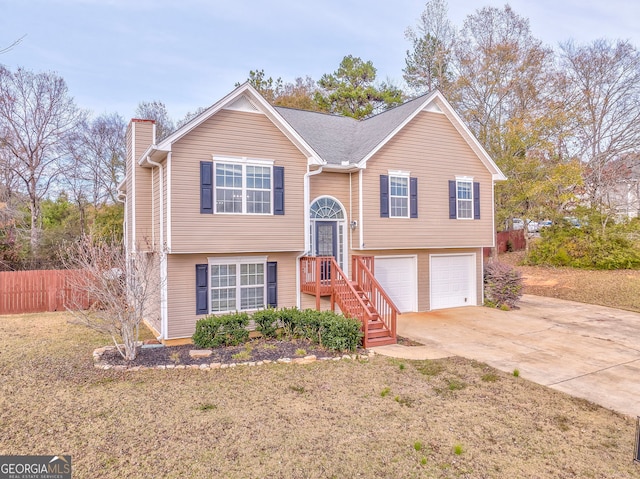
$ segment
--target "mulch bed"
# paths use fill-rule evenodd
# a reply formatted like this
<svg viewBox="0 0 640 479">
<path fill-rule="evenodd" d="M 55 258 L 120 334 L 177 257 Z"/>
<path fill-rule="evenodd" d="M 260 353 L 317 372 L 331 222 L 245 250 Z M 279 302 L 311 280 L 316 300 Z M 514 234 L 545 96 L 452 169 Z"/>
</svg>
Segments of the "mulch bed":
<svg viewBox="0 0 640 479">
<path fill-rule="evenodd" d="M 137 366 L 148 367 L 170 364 L 190 366 L 195 365 L 208 364 L 215 362 L 226 364 L 252 361 L 263 361 L 267 360 L 276 361 L 282 358 L 299 358 L 310 355 L 315 355 L 318 359 L 326 357 L 340 357 L 343 353 L 325 349 L 318 345 L 305 340 L 285 341 L 260 339 L 252 341 L 244 345 L 229 347 L 212 348 L 212 356 L 205 358 L 192 358 L 188 352 L 198 348 L 192 344 L 179 346 L 146 345 L 139 347 L 136 359 L 130 362 L 125 361 L 115 349 L 104 351 L 100 361 L 115 366 L 126 366 L 133 367 Z M 364 351 L 358 351 L 360 355 Z"/>
</svg>

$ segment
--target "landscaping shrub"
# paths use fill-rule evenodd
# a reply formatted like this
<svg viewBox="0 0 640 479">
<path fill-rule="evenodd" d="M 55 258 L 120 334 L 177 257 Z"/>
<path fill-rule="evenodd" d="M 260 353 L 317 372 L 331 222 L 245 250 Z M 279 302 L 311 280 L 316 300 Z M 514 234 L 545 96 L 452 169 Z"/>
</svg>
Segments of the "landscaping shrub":
<svg viewBox="0 0 640 479">
<path fill-rule="evenodd" d="M 319 311 L 310 309 L 305 309 L 298 317 L 294 329 L 294 338 L 302 338 L 307 339 L 315 343 L 320 344 L 320 330 L 323 313 Z"/>
<path fill-rule="evenodd" d="M 360 343 L 362 335 L 360 321 L 356 319 L 346 317 L 329 312 L 325 312 L 322 316 L 320 333 L 321 343 L 326 348 L 339 351 L 355 351 Z"/>
<path fill-rule="evenodd" d="M 286 338 L 293 339 L 295 336 L 295 331 L 300 319 L 303 312 L 293 306 L 292 308 L 283 308 L 277 311 L 283 334 Z"/>
<path fill-rule="evenodd" d="M 549 228 L 545 228 L 541 235 L 541 239 L 532 244 L 525 262 L 532 265 L 565 266 L 588 269 L 640 269 L 640 229 L 638 221 L 621 222 L 617 224 L 612 221 L 607 222 L 605 227 L 602 226 L 602 218 L 593 212 L 587 218 L 582 220 L 579 228 L 570 222 L 561 221 Z"/>
<path fill-rule="evenodd" d="M 508 307 L 513 308 L 522 296 L 523 282 L 520 272 L 510 265 L 496 261 L 490 261 L 485 265 L 484 272 L 484 279 L 486 304 L 500 308 Z"/>
<path fill-rule="evenodd" d="M 273 309 L 266 309 L 255 312 L 251 317 L 245 313 L 236 313 L 219 316 L 210 315 L 196 322 L 196 330 L 192 338 L 195 345 L 202 348 L 237 345 L 249 341 L 249 332 L 247 328 L 250 318 L 254 320 L 256 328 L 265 338 L 276 338 L 278 327 L 282 327 L 282 334 L 289 339 L 305 339 L 321 345 L 326 348 L 338 351 L 355 351 L 360 344 L 362 334 L 360 330 L 361 326 L 357 319 L 347 318 L 341 315 L 328 311 L 322 312 L 310 309 L 301 311 L 296 308 L 284 308 L 279 310 Z"/>
<path fill-rule="evenodd" d="M 275 338 L 278 327 L 278 318 L 279 318 L 277 310 L 269 307 L 268 309 L 260 310 L 254 313 L 251 319 L 253 319 L 256 327 L 256 331 L 260 332 L 263 337 L 268 339 L 271 338 Z"/>
<path fill-rule="evenodd" d="M 249 316 L 245 313 L 232 313 L 219 316 L 211 315 L 197 321 L 195 333 L 192 337 L 194 344 L 198 347 L 203 348 L 207 348 L 223 346 L 236 346 L 249 340 L 249 332 L 247 328 L 249 321 Z"/>
</svg>

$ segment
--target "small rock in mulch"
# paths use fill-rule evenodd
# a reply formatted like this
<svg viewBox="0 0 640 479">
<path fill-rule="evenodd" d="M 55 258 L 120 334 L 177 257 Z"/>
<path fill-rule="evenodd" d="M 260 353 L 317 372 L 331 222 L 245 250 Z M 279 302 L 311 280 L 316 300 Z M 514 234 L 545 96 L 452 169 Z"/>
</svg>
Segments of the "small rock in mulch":
<svg viewBox="0 0 640 479">
<path fill-rule="evenodd" d="M 206 358 L 210 357 L 213 353 L 213 351 L 209 349 L 204 349 L 206 350 L 190 350 L 188 355 L 192 358 Z"/>
<path fill-rule="evenodd" d="M 318 345 L 305 340 L 286 341 L 258 339 L 239 346 L 200 350 L 212 353 L 207 356 L 203 354 L 192 355 L 191 352 L 198 349 L 193 345 L 146 348 L 138 348 L 136 360 L 129 362 L 125 361 L 116 350 L 106 350 L 101 357 L 101 362 L 114 366 L 144 367 L 155 367 L 161 365 L 171 365 L 196 368 L 204 364 L 219 363 L 223 365 L 238 363 L 269 361 L 274 362 L 282 358 L 300 359 L 314 355 L 318 359 L 339 357 L 343 354 L 325 349 Z M 364 350 L 356 352 L 364 355 Z"/>
</svg>

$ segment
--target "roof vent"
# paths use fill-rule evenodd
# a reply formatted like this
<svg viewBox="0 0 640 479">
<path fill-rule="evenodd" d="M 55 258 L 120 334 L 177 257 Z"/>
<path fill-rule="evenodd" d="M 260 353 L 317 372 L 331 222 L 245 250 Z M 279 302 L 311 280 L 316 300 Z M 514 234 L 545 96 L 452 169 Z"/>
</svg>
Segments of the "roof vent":
<svg viewBox="0 0 640 479">
<path fill-rule="evenodd" d="M 441 109 L 435 102 L 432 101 L 426 105 L 422 110 L 428 112 L 443 113 Z"/>
<path fill-rule="evenodd" d="M 224 107 L 224 109 L 229 110 L 241 111 L 246 112 L 256 113 L 261 111 L 253 104 L 253 102 L 244 95 L 242 95 L 232 103 Z"/>
</svg>

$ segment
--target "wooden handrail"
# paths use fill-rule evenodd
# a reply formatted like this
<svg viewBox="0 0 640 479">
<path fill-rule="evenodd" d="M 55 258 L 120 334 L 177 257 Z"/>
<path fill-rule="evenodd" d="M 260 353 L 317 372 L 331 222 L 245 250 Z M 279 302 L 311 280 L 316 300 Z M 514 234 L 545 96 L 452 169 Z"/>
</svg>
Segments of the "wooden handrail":
<svg viewBox="0 0 640 479">
<path fill-rule="evenodd" d="M 302 292 L 316 295 L 316 309 L 320 310 L 320 300 L 321 296 L 327 296 L 331 294 L 331 289 L 330 276 L 324 272 L 330 272 L 330 268 L 331 257 L 311 257 L 305 256 L 300 259 L 300 287 Z"/>
<path fill-rule="evenodd" d="M 396 339 L 396 326 L 398 309 L 371 272 L 374 264 L 373 257 L 359 256 L 352 256 L 352 280 L 350 281 L 344 272 L 339 266 L 334 257 L 329 256 L 307 257 L 300 258 L 300 287 L 302 292 L 314 294 L 316 298 L 316 309 L 320 310 L 320 296 L 331 296 L 331 307 L 333 311 L 336 303 L 344 315 L 360 320 L 363 334 L 363 346 L 368 348 L 369 340 L 369 323 L 375 319 L 379 318 L 392 338 Z"/>
<path fill-rule="evenodd" d="M 397 307 L 376 279 L 368 265 L 373 265 L 373 257 L 363 257 L 354 255 L 352 258 L 352 280 L 359 285 L 368 297 L 371 303 L 377 311 L 381 319 L 390 332 L 392 337 L 396 339 L 396 331 L 397 315 L 400 313 Z"/>
<path fill-rule="evenodd" d="M 367 323 L 373 317 L 371 312 L 357 292 L 348 278 L 332 256 L 320 256 L 316 257 L 302 257 L 300 261 L 301 276 L 301 291 L 316 295 L 316 309 L 320 311 L 320 297 L 331 295 L 332 308 L 336 303 L 344 315 L 355 318 L 361 321 L 363 334 L 363 344 L 367 345 L 368 335 Z"/>
<path fill-rule="evenodd" d="M 360 320 L 363 334 L 363 345 L 368 345 L 368 323 L 372 318 L 372 313 L 362 299 L 355 289 L 352 283 L 341 269 L 333 257 L 331 257 L 331 265 L 334 270 L 335 274 L 332 274 L 331 280 L 333 292 L 332 301 L 336 302 L 342 312 L 345 316 L 353 317 Z"/>
</svg>

